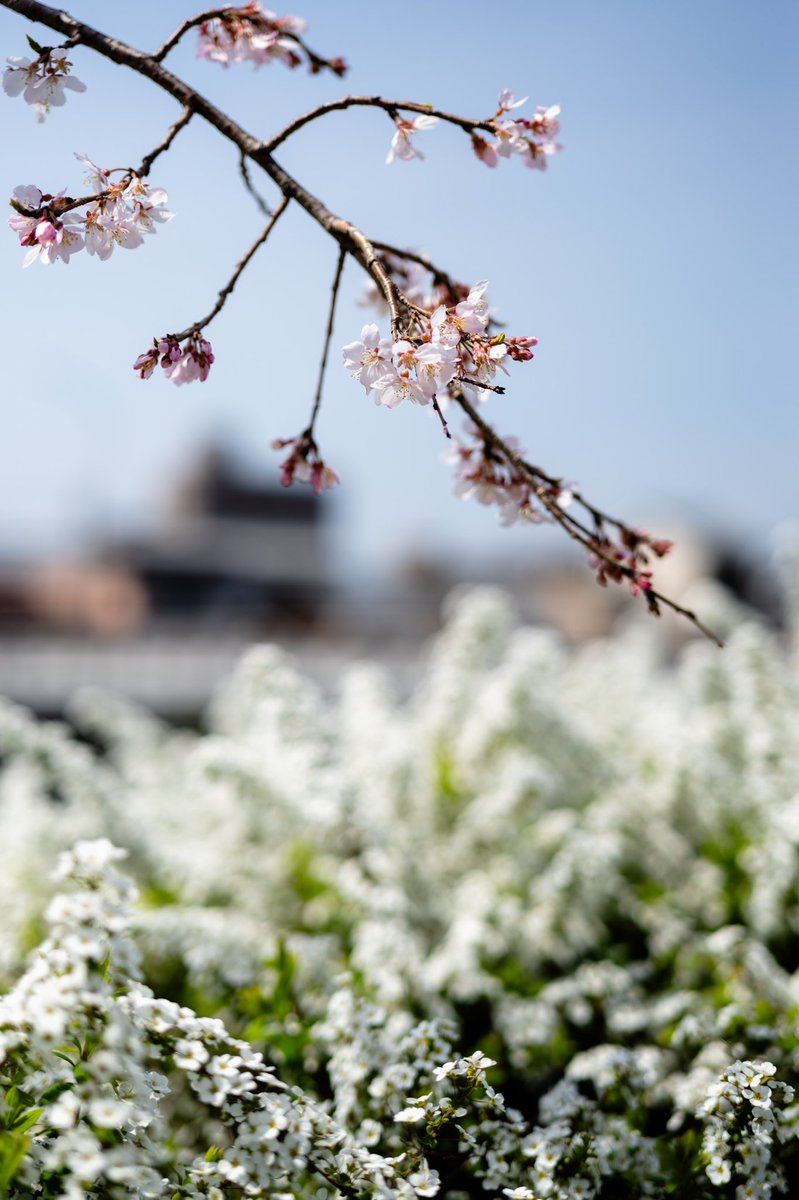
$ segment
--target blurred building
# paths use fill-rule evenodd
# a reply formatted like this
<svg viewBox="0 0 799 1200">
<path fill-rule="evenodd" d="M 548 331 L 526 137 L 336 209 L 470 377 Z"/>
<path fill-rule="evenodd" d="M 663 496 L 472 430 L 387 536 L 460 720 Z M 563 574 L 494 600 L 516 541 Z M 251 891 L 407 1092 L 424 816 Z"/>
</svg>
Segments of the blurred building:
<svg viewBox="0 0 799 1200">
<path fill-rule="evenodd" d="M 568 640 L 576 643 L 606 634 L 631 601 L 623 587 L 598 588 L 582 560 L 570 558 L 518 562 L 488 571 L 465 572 L 461 564 L 421 559 L 400 564 L 390 581 L 363 580 L 345 590 L 334 583 L 323 502 L 308 488 L 279 489 L 248 478 L 227 454 L 215 448 L 202 455 L 176 487 L 160 524 L 145 538 L 102 541 L 80 560 L 0 566 L 0 693 L 47 715 L 60 715 L 71 694 L 84 685 L 99 686 L 132 698 L 172 719 L 195 721 L 214 687 L 254 640 L 282 642 L 324 686 L 334 686 L 346 661 L 358 656 L 376 657 L 391 667 L 401 686 L 416 672 L 421 645 L 439 626 L 443 599 L 457 584 L 494 583 L 510 591 L 522 620 L 554 627 Z M 763 587 L 768 573 L 754 568 L 741 557 L 689 533 L 670 530 L 680 549 L 658 566 L 661 589 L 678 599 L 694 579 L 715 575 L 745 601 L 774 617 L 775 595 Z M 690 634 L 690 626 L 664 618 L 677 641 Z"/>
</svg>

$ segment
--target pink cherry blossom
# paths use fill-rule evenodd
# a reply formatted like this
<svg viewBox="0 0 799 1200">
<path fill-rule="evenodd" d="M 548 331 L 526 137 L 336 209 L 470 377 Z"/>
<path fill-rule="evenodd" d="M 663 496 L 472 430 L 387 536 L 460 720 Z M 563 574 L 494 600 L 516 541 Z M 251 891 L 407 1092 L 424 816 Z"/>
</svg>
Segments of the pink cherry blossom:
<svg viewBox="0 0 799 1200">
<path fill-rule="evenodd" d="M 516 101 L 512 93 L 506 90 L 500 93 L 498 111 L 489 122 L 495 134 L 496 142 L 491 143 L 473 134 L 473 147 L 479 159 L 490 167 L 496 167 L 499 158 L 519 156 L 527 167 L 545 170 L 548 157 L 562 149 L 554 140 L 560 128 L 559 120 L 560 106 L 538 106 L 532 119 L 520 118 L 500 120 L 501 115 L 521 106 L 527 99 Z"/>
<path fill-rule="evenodd" d="M 562 108 L 558 105 L 546 107 L 537 105 L 532 122 L 532 128 L 536 137 L 548 142 L 555 138 L 560 130 L 560 123 L 558 119 Z"/>
<path fill-rule="evenodd" d="M 214 357 L 210 343 L 198 334 L 193 334 L 183 346 L 181 356 L 176 360 L 164 367 L 164 373 L 172 382 L 178 386 L 195 381 L 206 382 Z"/>
<path fill-rule="evenodd" d="M 407 372 L 399 371 L 392 367 L 391 371 L 385 374 L 374 383 L 375 397 L 375 403 L 392 409 L 397 407 L 406 400 L 422 406 L 430 403 L 431 397 L 416 379 Z"/>
<path fill-rule="evenodd" d="M 499 161 L 497 148 L 495 144 L 476 134 L 473 134 L 471 139 L 474 152 L 478 159 L 491 169 L 496 168 Z"/>
<path fill-rule="evenodd" d="M 308 430 L 294 438 L 275 439 L 272 444 L 273 449 L 278 450 L 290 447 L 291 451 L 287 458 L 280 464 L 280 477 L 282 485 L 289 488 L 294 482 L 309 483 L 317 495 L 336 486 L 341 482 L 336 471 L 326 465 L 319 455 L 315 441 Z"/>
<path fill-rule="evenodd" d="M 214 359 L 211 344 L 198 333 L 190 334 L 181 348 L 178 339 L 172 336 L 160 339 L 154 339 L 152 347 L 138 356 L 132 366 L 142 379 L 148 379 L 159 364 L 162 368 L 165 376 L 178 386 L 197 380 L 204 382 L 207 378 Z"/>
<path fill-rule="evenodd" d="M 497 115 L 504 113 L 523 106 L 529 99 L 528 95 L 519 100 L 516 100 L 513 92 L 508 89 L 503 89 L 499 94 Z"/>
<path fill-rule="evenodd" d="M 456 348 L 441 342 L 425 342 L 418 346 L 404 340 L 394 343 L 393 349 L 401 371 L 408 375 L 413 369 L 418 384 L 425 396 L 430 399 L 447 386 L 457 372 L 459 365 L 459 358 Z"/>
<path fill-rule="evenodd" d="M 303 19 L 291 16 L 280 17 L 253 1 L 237 9 L 232 8 L 201 24 L 198 56 L 225 66 L 250 60 L 257 68 L 277 59 L 290 67 L 296 67 L 302 60 L 298 52 L 296 38 L 305 32 L 308 24 Z"/>
<path fill-rule="evenodd" d="M 451 449 L 442 457 L 454 466 L 456 479 L 455 494 L 464 499 L 476 499 L 480 504 L 496 506 L 499 510 L 501 523 L 506 526 L 520 521 L 540 523 L 548 519 L 547 511 L 542 505 L 532 482 L 502 452 L 488 444 L 479 430 L 471 425 L 467 431 L 472 440 L 470 444 L 454 439 Z M 515 439 L 505 438 L 505 442 L 509 449 L 517 455 L 521 453 Z M 560 490 L 556 485 L 550 492 L 552 500 L 559 503 Z"/>
<path fill-rule="evenodd" d="M 47 266 L 59 258 L 68 263 L 70 256 L 83 247 L 84 241 L 81 231 L 84 218 L 71 211 L 63 213 L 63 192 L 55 196 L 43 193 L 34 185 L 25 185 L 14 190 L 12 204 L 15 210 L 14 214 L 9 220 L 9 227 L 18 234 L 21 246 L 28 249 L 22 263 L 24 269 L 37 260 Z"/>
<path fill-rule="evenodd" d="M 35 107 L 37 120 L 43 121 L 51 107 L 61 107 L 66 101 L 65 91 L 84 92 L 87 86 L 70 74 L 71 64 L 63 50 L 44 50 L 36 60 L 14 56 L 6 58 L 8 64 L 3 76 L 3 88 L 7 95 L 14 97 L 22 94 L 25 101 Z"/>
<path fill-rule="evenodd" d="M 307 27 L 307 21 L 294 16 L 278 16 L 254 0 L 241 7 L 224 9 L 200 23 L 198 56 L 226 67 L 243 62 L 251 62 L 257 68 L 273 61 L 280 61 L 292 69 L 301 64 L 304 55 L 312 74 L 326 68 L 341 77 L 347 72 L 347 63 L 340 57 L 325 59 L 310 50 L 300 40 Z"/>
<path fill-rule="evenodd" d="M 538 338 L 534 337 L 515 337 L 506 339 L 505 344 L 509 356 L 515 361 L 530 361 L 534 356 L 532 348 L 538 345 Z"/>
<path fill-rule="evenodd" d="M 454 308 L 448 309 L 442 306 L 435 310 L 431 317 L 432 334 L 433 340 L 453 345 L 458 343 L 464 334 L 479 335 L 484 332 L 488 322 L 488 307 L 485 294 L 488 285 L 486 281 L 480 281 L 471 288 L 465 300 L 458 303 Z"/>
<path fill-rule="evenodd" d="M 387 339 L 381 339 L 377 325 L 369 324 L 362 328 L 360 341 L 349 344 L 343 348 L 344 365 L 350 370 L 354 378 L 359 379 L 368 393 L 385 373 L 392 368 L 391 355 L 391 342 Z"/>
<path fill-rule="evenodd" d="M 431 129 L 439 122 L 437 117 L 426 115 L 420 115 L 410 121 L 400 118 L 396 118 L 396 128 L 386 160 L 386 166 L 396 159 L 408 161 L 414 158 L 424 159 L 424 156 L 411 140 L 411 133 Z"/>
</svg>

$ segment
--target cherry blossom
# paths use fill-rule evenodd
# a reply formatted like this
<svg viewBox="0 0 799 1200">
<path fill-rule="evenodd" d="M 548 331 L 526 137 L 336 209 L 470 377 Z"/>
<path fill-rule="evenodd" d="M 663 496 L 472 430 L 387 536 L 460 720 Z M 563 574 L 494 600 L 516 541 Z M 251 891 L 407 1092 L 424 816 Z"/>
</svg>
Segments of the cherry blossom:
<svg viewBox="0 0 799 1200">
<path fill-rule="evenodd" d="M 65 91 L 84 92 L 87 86 L 76 77 L 70 74 L 71 64 L 62 49 L 44 49 L 34 61 L 26 57 L 11 56 L 6 59 L 8 65 L 3 74 L 3 88 L 8 96 L 15 97 L 21 94 L 26 102 L 35 107 L 37 120 L 42 123 L 51 107 L 62 107 L 66 100 Z"/>
<path fill-rule="evenodd" d="M 393 350 L 398 359 L 400 366 L 405 373 L 415 371 L 419 387 L 429 400 L 449 384 L 458 369 L 459 360 L 456 348 L 441 342 L 437 343 L 426 342 L 416 346 L 404 339 L 394 343 Z M 380 388 L 379 380 L 375 387 Z"/>
<path fill-rule="evenodd" d="M 85 246 L 88 253 L 106 261 L 117 245 L 130 249 L 142 245 L 144 235 L 155 233 L 157 224 L 171 220 L 174 214 L 165 207 L 168 197 L 163 189 L 150 187 L 147 181 L 126 170 L 117 172 L 100 168 L 84 155 L 75 155 L 88 169 L 87 182 L 98 198 L 83 216 L 74 211 L 74 203 L 63 191 L 56 195 L 45 194 L 32 185 L 15 189 L 12 205 L 16 211 L 8 223 L 19 235 L 21 244 L 29 249 L 22 266 L 27 266 L 37 259 L 47 264 L 59 257 L 67 262 L 71 254 Z M 119 182 L 112 182 L 111 176 L 120 173 Z"/>
<path fill-rule="evenodd" d="M 517 101 L 513 92 L 507 88 L 500 91 L 498 99 L 498 107 L 497 116 L 512 110 L 523 106 L 529 99 L 528 95 Z"/>
<path fill-rule="evenodd" d="M 489 121 L 497 141 L 491 142 L 476 132 L 472 132 L 472 145 L 477 158 L 490 168 L 496 168 L 500 158 L 519 156 L 527 167 L 545 170 L 548 157 L 562 149 L 555 141 L 560 127 L 559 119 L 560 106 L 537 106 L 531 119 L 519 117 L 507 120 L 499 120 L 503 115 L 524 105 L 529 97 L 517 100 L 510 90 L 504 89 L 499 93 L 497 113 Z"/>
<path fill-rule="evenodd" d="M 406 400 L 422 406 L 430 403 L 432 397 L 422 385 L 406 371 L 398 371 L 393 367 L 374 382 L 374 388 L 376 392 L 375 403 L 390 408 L 396 408 Z"/>
<path fill-rule="evenodd" d="M 326 465 L 320 456 L 315 441 L 308 431 L 294 438 L 277 439 L 272 442 L 272 448 L 278 450 L 290 447 L 290 454 L 280 465 L 280 481 L 287 488 L 296 482 L 309 483 L 317 495 L 340 484 L 340 478 L 335 470 Z"/>
<path fill-rule="evenodd" d="M 472 146 L 476 156 L 481 161 L 487 166 L 492 169 L 498 167 L 499 159 L 496 145 L 489 142 L 484 138 L 476 134 L 472 134 Z"/>
<path fill-rule="evenodd" d="M 408 161 L 414 158 L 424 159 L 424 155 L 414 144 L 411 140 L 411 134 L 433 128 L 439 122 L 437 117 L 426 115 L 420 115 L 410 121 L 400 118 L 396 118 L 396 128 L 386 160 L 386 166 L 396 159 Z"/>
<path fill-rule="evenodd" d="M 532 483 L 502 451 L 489 444 L 477 428 L 469 425 L 467 432 L 472 440 L 468 443 L 453 439 L 453 446 L 444 455 L 444 461 L 453 465 L 456 479 L 455 494 L 463 499 L 476 499 L 480 504 L 496 506 L 499 510 L 501 525 L 508 526 L 520 521 L 541 523 L 547 520 L 546 508 L 542 505 L 538 490 Z M 558 485 L 547 488 L 547 498 L 564 508 L 572 501 L 572 493 Z M 505 438 L 505 443 L 514 455 L 522 454 L 515 439 Z"/>
<path fill-rule="evenodd" d="M 381 337 L 377 325 L 367 324 L 362 328 L 360 341 L 351 343 L 343 348 L 344 364 L 363 385 L 367 393 L 374 387 L 377 380 L 382 377 L 391 366 L 391 341 Z"/>
<path fill-rule="evenodd" d="M 346 346 L 343 351 L 344 363 L 363 384 L 367 393 L 374 390 L 376 403 L 392 409 L 407 401 L 424 406 L 435 399 L 443 410 L 452 399 L 447 390 L 454 380 L 458 386 L 475 389 L 480 400 L 492 391 L 502 391 L 491 383 L 498 369 L 507 374 L 507 360 L 522 362 L 531 360 L 537 339 L 533 337 L 507 338 L 505 333 L 488 336 L 489 310 L 486 295 L 487 281 L 480 281 L 468 290 L 461 285 L 439 284 L 438 292 L 444 287 L 464 296 L 450 307 L 440 303 L 427 319 L 417 307 L 412 331 L 392 344 L 381 338 L 377 325 L 364 326 L 362 340 Z"/>
<path fill-rule="evenodd" d="M 71 255 L 83 247 L 84 239 L 81 230 L 83 218 L 71 211 L 61 214 L 64 192 L 57 195 L 43 194 L 35 185 L 25 185 L 14 189 L 12 204 L 16 211 L 9 221 L 9 227 L 18 234 L 21 246 L 26 247 L 27 252 L 23 260 L 23 268 L 30 266 L 35 260 L 47 265 L 59 259 L 67 263 Z"/>
<path fill-rule="evenodd" d="M 230 8 L 200 24 L 198 56 L 226 67 L 243 62 L 252 62 L 256 68 L 276 60 L 291 68 L 301 65 L 304 53 L 313 74 L 325 67 L 341 77 L 346 73 L 347 63 L 341 58 L 324 59 L 308 49 L 300 40 L 308 26 L 304 19 L 293 16 L 278 16 L 255 1 L 238 8 Z"/>
<path fill-rule="evenodd" d="M 161 366 L 166 377 L 178 386 L 198 380 L 202 382 L 207 380 L 214 357 L 211 345 L 198 331 L 187 336 L 182 348 L 178 338 L 170 336 L 160 339 L 154 339 L 152 347 L 138 356 L 132 367 L 143 380 L 149 378 L 157 366 Z"/>
</svg>

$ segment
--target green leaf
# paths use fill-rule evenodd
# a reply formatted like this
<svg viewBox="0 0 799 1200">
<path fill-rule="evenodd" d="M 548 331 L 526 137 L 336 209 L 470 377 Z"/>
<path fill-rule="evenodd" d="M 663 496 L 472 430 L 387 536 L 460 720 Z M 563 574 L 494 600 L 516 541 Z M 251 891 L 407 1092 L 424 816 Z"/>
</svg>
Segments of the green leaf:
<svg viewBox="0 0 799 1200">
<path fill-rule="evenodd" d="M 33 39 L 30 35 L 27 35 L 27 41 L 30 47 L 37 56 L 41 56 L 45 51 L 44 47 Z"/>
<path fill-rule="evenodd" d="M 35 1108 L 22 1113 L 19 1117 L 14 1120 L 12 1127 L 15 1132 L 20 1133 L 25 1133 L 34 1125 L 35 1125 L 41 1116 L 44 1110 L 41 1108 Z"/>
<path fill-rule="evenodd" d="M 44 1105 L 51 1104 L 61 1096 L 65 1091 L 70 1090 L 73 1086 L 72 1082 L 63 1080 L 54 1084 L 43 1093 L 40 1097 L 40 1103 Z"/>
<path fill-rule="evenodd" d="M 12 1181 L 23 1161 L 30 1143 L 30 1138 L 23 1133 L 4 1131 L 0 1133 L 0 1194 L 6 1194 Z"/>
</svg>

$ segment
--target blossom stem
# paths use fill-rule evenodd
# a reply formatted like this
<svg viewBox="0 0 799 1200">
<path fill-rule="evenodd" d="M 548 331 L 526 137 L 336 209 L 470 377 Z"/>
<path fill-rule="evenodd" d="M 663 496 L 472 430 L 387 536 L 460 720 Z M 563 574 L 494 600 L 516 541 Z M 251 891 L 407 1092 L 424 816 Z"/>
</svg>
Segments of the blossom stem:
<svg viewBox="0 0 799 1200">
<path fill-rule="evenodd" d="M 220 291 L 212 310 L 203 318 L 193 324 L 182 332 L 168 335 L 172 339 L 179 342 L 200 332 L 219 314 L 235 287 L 239 278 L 256 252 L 266 241 L 275 225 L 289 204 L 289 199 L 284 196 L 276 207 L 264 229 L 237 264 L 228 282 Z"/>
<path fill-rule="evenodd" d="M 450 288 L 454 288 L 454 280 L 449 274 L 438 267 L 427 257 L 418 253 L 400 249 L 390 244 L 379 241 L 372 241 L 375 249 L 419 265 L 429 272 L 433 278 L 434 282 L 443 283 Z"/>
<path fill-rule="evenodd" d="M 433 408 L 437 415 L 441 423 L 444 434 L 450 440 L 452 436 L 448 424 L 445 418 L 436 396 L 432 396 L 432 402 Z"/>
<path fill-rule="evenodd" d="M 206 21 L 221 17 L 230 12 L 233 6 L 224 6 L 207 10 L 183 21 L 172 34 L 151 57 L 156 62 L 161 62 L 166 56 L 180 41 L 189 30 Z"/>
<path fill-rule="evenodd" d="M 239 171 L 246 189 L 249 192 L 262 214 L 267 217 L 271 216 L 272 212 L 262 197 L 253 184 L 249 172 L 247 161 L 247 156 L 241 151 L 240 156 Z"/>
<path fill-rule="evenodd" d="M 263 149 L 271 154 L 287 139 L 304 126 L 329 113 L 355 107 L 373 107 L 380 108 L 394 118 L 399 110 L 403 110 L 437 118 L 458 127 L 471 134 L 478 129 L 492 134 L 495 128 L 491 122 L 471 119 L 437 109 L 430 105 L 413 102 L 403 102 L 388 100 L 378 96 L 347 96 L 325 103 L 296 118 L 271 139 L 263 143 Z"/>
<path fill-rule="evenodd" d="M 155 160 L 170 147 L 175 137 L 188 123 L 193 115 L 194 111 L 190 105 L 186 105 L 181 114 L 171 127 L 160 143 L 148 154 L 144 158 L 135 173 L 140 179 L 147 176 Z"/>
<path fill-rule="evenodd" d="M 334 325 L 336 304 L 346 256 L 346 250 L 340 246 L 336 270 L 332 286 L 327 325 L 316 391 L 312 410 L 308 425 L 303 435 L 313 441 L 314 426 L 322 400 L 324 379 Z"/>
</svg>

